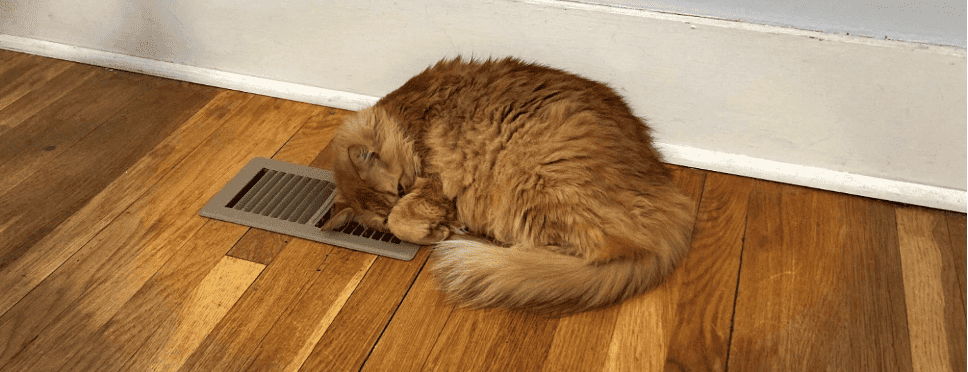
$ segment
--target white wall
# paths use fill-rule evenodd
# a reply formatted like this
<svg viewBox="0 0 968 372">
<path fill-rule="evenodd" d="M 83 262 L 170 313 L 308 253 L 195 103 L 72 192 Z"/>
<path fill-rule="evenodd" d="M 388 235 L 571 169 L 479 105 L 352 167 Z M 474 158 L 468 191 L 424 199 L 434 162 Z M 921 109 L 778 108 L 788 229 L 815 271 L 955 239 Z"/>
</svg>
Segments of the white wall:
<svg viewBox="0 0 968 372">
<path fill-rule="evenodd" d="M 0 48 L 15 49 L 333 105 L 353 109 L 394 89 L 412 75 L 444 56 L 517 56 L 559 67 L 610 83 L 628 99 L 637 113 L 649 119 L 671 162 L 686 165 L 919 204 L 964 210 L 966 182 L 966 59 L 964 49 L 822 34 L 791 29 L 550 1 L 352 1 L 284 0 L 161 2 L 146 0 L 0 0 L 0 37 Z M 60 43 L 81 48 L 55 47 Z"/>
<path fill-rule="evenodd" d="M 578 2 L 604 4 L 615 6 L 728 19 L 831 33 L 859 35 L 881 39 L 890 39 L 966 47 L 966 2 L 962 0 L 924 0 L 920 1 L 902 0 L 813 0 L 809 1 L 797 0 L 578 0 Z"/>
</svg>

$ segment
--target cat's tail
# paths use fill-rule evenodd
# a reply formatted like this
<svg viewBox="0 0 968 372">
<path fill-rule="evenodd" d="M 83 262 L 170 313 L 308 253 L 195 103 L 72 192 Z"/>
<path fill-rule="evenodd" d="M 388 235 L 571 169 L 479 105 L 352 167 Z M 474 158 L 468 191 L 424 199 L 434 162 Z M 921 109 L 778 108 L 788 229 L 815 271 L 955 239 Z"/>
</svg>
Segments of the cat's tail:
<svg viewBox="0 0 968 372">
<path fill-rule="evenodd" d="M 508 247 L 495 246 L 485 242 L 470 240 L 452 240 L 438 243 L 434 253 L 433 269 L 439 281 L 441 290 L 459 304 L 475 308 L 496 307 L 523 309 L 554 315 L 563 315 L 608 306 L 642 293 L 655 286 L 674 269 L 685 254 L 688 243 L 683 238 L 659 243 L 673 245 L 650 250 L 634 259 L 615 260 L 605 263 L 593 263 L 583 258 L 554 252 L 554 247 L 539 247 L 523 245 Z"/>
</svg>

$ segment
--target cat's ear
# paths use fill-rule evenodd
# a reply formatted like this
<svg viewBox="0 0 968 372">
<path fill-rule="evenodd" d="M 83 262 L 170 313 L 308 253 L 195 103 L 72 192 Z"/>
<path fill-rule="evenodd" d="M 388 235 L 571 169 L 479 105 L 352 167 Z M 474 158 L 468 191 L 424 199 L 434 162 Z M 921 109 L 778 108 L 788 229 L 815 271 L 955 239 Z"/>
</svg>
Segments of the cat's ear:
<svg viewBox="0 0 968 372">
<path fill-rule="evenodd" d="M 337 194 L 334 199 L 333 205 L 330 211 L 332 215 L 328 221 L 321 226 L 321 230 L 325 231 L 329 231 L 342 226 L 348 222 L 349 220 L 353 218 L 353 210 L 351 206 L 343 201 L 341 195 Z"/>
<path fill-rule="evenodd" d="M 351 162 L 357 170 L 365 169 L 371 166 L 374 161 L 379 161 L 379 153 L 374 152 L 362 145 L 353 145 L 347 148 L 347 154 Z"/>
<path fill-rule="evenodd" d="M 367 179 L 367 175 L 372 175 L 374 171 L 379 172 L 383 171 L 388 167 L 381 158 L 378 152 L 373 151 L 362 145 L 352 145 L 347 150 L 347 155 L 354 167 L 363 179 Z"/>
</svg>

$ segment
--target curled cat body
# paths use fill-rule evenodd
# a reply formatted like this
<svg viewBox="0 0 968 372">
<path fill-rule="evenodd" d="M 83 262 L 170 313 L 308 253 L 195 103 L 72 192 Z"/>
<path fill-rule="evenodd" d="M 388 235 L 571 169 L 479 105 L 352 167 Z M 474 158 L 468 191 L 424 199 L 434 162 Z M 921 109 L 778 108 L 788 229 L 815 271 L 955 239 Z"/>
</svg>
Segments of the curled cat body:
<svg viewBox="0 0 968 372">
<path fill-rule="evenodd" d="M 613 90 L 605 85 L 563 71 L 510 58 L 498 60 L 466 61 L 459 58 L 440 62 L 417 75 L 373 105 L 349 117 L 337 133 L 331 146 L 337 187 L 332 218 L 322 229 L 335 228 L 354 216 L 367 225 L 419 244 L 434 244 L 430 265 L 439 283 L 438 287 L 457 303 L 472 307 L 501 307 L 553 314 L 568 314 L 612 305 L 647 291 L 671 273 L 688 252 L 695 212 L 694 203 L 680 192 L 653 145 L 649 129 Z"/>
</svg>

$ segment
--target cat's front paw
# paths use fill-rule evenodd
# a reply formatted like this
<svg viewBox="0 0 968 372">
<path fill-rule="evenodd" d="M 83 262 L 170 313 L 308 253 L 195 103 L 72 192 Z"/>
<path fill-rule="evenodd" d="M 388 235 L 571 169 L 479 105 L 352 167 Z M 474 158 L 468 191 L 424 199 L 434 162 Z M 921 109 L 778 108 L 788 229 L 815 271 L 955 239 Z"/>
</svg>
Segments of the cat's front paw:
<svg viewBox="0 0 968 372">
<path fill-rule="evenodd" d="M 402 219 L 391 212 L 387 225 L 390 231 L 399 238 L 413 243 L 425 245 L 445 240 L 451 235 L 451 230 L 446 226 L 429 223 L 425 221 Z"/>
</svg>

